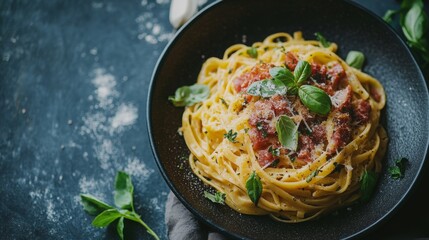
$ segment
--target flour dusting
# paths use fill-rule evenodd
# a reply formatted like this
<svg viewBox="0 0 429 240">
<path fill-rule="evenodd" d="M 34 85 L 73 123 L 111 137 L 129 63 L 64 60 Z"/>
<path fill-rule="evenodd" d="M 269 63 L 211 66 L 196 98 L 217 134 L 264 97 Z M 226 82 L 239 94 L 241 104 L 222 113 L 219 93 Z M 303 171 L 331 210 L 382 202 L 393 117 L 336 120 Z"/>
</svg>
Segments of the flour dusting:
<svg viewBox="0 0 429 240">
<path fill-rule="evenodd" d="M 146 168 L 146 166 L 143 162 L 136 158 L 131 158 L 133 159 L 128 160 L 128 163 L 124 171 L 131 175 L 140 179 L 144 181 L 145 180 L 149 178 L 150 176 L 154 171 L 155 170 Z"/>
<path fill-rule="evenodd" d="M 154 45 L 160 43 L 169 41 L 173 36 L 173 30 L 170 25 L 166 26 L 162 25 L 159 20 L 147 6 L 147 2 L 143 1 L 141 5 L 145 7 L 145 11 L 135 19 L 138 29 L 139 33 L 136 37 L 140 40 L 144 40 L 146 43 Z M 157 0 L 157 4 L 166 4 L 170 2 L 169 0 Z"/>
<path fill-rule="evenodd" d="M 102 108 L 110 107 L 111 106 L 113 101 L 113 97 L 117 96 L 119 92 L 115 91 L 116 81 L 113 75 L 107 73 L 106 74 L 104 69 L 98 68 L 94 70 L 95 76 L 95 77 L 92 81 L 92 82 L 96 88 L 95 92 L 97 96 L 97 100 L 99 101 L 99 106 Z"/>
<path fill-rule="evenodd" d="M 114 129 L 122 128 L 122 127 L 134 124 L 138 117 L 137 109 L 134 105 L 130 104 L 121 104 L 118 109 L 115 115 L 111 121 L 111 127 Z"/>
</svg>

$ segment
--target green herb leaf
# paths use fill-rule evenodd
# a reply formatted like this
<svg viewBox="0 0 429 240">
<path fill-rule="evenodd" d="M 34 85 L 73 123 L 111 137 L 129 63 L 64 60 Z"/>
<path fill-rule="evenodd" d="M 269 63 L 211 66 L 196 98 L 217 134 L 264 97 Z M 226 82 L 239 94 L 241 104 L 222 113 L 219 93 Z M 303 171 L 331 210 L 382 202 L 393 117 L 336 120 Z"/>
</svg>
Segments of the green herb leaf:
<svg viewBox="0 0 429 240">
<path fill-rule="evenodd" d="M 308 183 L 315 177 L 317 176 L 320 170 L 318 169 L 314 170 L 314 171 L 310 173 L 311 174 L 307 176 L 306 181 Z"/>
<path fill-rule="evenodd" d="M 326 92 L 319 88 L 314 86 L 308 85 L 304 85 L 299 88 L 298 93 L 299 96 L 303 104 L 309 109 L 313 112 L 323 115 L 325 115 L 329 113 L 331 109 L 331 100 L 329 96 Z"/>
<path fill-rule="evenodd" d="M 296 150 L 298 146 L 298 125 L 295 124 L 294 121 L 287 116 L 283 115 L 278 118 L 278 119 L 276 123 L 276 130 L 279 140 L 280 143 L 285 147 L 291 150 L 296 151 Z"/>
<path fill-rule="evenodd" d="M 214 194 L 209 193 L 211 192 L 204 191 L 204 197 L 215 203 L 218 203 L 224 205 L 225 195 L 227 194 L 218 191 Z"/>
<path fill-rule="evenodd" d="M 427 21 L 427 17 L 424 11 L 423 7 L 418 4 L 413 4 L 409 11 L 405 14 L 402 29 L 406 38 L 412 42 L 418 42 L 424 35 L 427 28 L 428 23 Z"/>
<path fill-rule="evenodd" d="M 331 44 L 331 42 L 327 41 L 325 37 L 319 32 L 316 32 L 315 35 L 318 41 L 321 42 L 322 46 L 326 48 L 330 46 Z"/>
<path fill-rule="evenodd" d="M 391 23 L 392 21 L 393 16 L 399 12 L 401 10 L 387 10 L 383 17 L 383 20 L 387 22 L 387 23 Z"/>
<path fill-rule="evenodd" d="M 373 171 L 367 171 L 365 170 L 361 178 L 360 183 L 361 185 L 360 188 L 362 202 L 363 200 L 365 202 L 369 200 L 376 186 L 378 175 Z"/>
<path fill-rule="evenodd" d="M 84 209 L 88 214 L 93 215 L 97 215 L 106 210 L 109 209 L 113 208 L 113 207 L 104 202 L 89 194 L 80 194 L 81 199 L 81 203 L 83 204 Z"/>
<path fill-rule="evenodd" d="M 133 187 L 130 176 L 126 173 L 121 171 L 118 171 L 115 182 L 114 201 L 116 206 L 122 209 L 134 210 L 133 203 Z"/>
<path fill-rule="evenodd" d="M 98 227 L 105 227 L 111 223 L 112 222 L 121 217 L 123 215 L 116 209 L 109 209 L 102 212 L 102 213 L 95 217 L 95 218 L 92 223 L 93 226 Z"/>
<path fill-rule="evenodd" d="M 400 158 L 395 161 L 395 165 L 388 168 L 388 171 L 390 175 L 393 179 L 400 179 L 404 177 L 405 170 L 408 159 L 404 158 Z"/>
<path fill-rule="evenodd" d="M 124 217 L 120 217 L 117 225 L 117 232 L 121 240 L 125 239 L 124 238 L 123 229 L 124 231 Z"/>
<path fill-rule="evenodd" d="M 287 88 L 281 81 L 277 81 L 272 79 L 264 79 L 266 80 L 258 81 L 253 83 L 247 88 L 247 92 L 249 95 L 256 96 L 260 96 L 264 98 L 267 98 L 273 96 L 277 94 L 284 95 L 287 93 Z"/>
<path fill-rule="evenodd" d="M 224 133 L 224 138 L 228 139 L 230 142 L 234 143 L 238 142 L 235 140 L 237 136 L 237 132 L 232 132 L 232 129 L 230 130 L 225 134 Z"/>
<path fill-rule="evenodd" d="M 247 49 L 247 53 L 249 56 L 253 58 L 257 58 L 258 56 L 257 48 L 253 47 L 249 47 L 251 48 Z"/>
<path fill-rule="evenodd" d="M 311 65 L 306 61 L 300 60 L 297 64 L 295 70 L 294 69 L 294 74 L 295 80 L 298 85 L 306 81 L 311 74 Z"/>
<path fill-rule="evenodd" d="M 208 86 L 200 84 L 195 84 L 191 86 L 184 86 L 177 89 L 174 96 L 169 96 L 168 100 L 170 100 L 176 107 L 191 106 L 195 104 L 196 103 L 201 102 L 208 98 L 210 91 Z"/>
<path fill-rule="evenodd" d="M 347 64 L 357 69 L 361 69 L 365 60 L 365 57 L 363 53 L 359 51 L 350 51 L 347 56 L 346 59 Z"/>
<path fill-rule="evenodd" d="M 275 79 L 280 80 L 283 84 L 289 88 L 295 86 L 295 78 L 293 74 L 289 69 L 282 67 L 274 67 L 269 70 L 271 76 Z"/>
<path fill-rule="evenodd" d="M 155 232 L 147 225 L 143 222 L 138 214 L 134 212 L 133 201 L 133 187 L 130 176 L 124 172 L 119 171 L 116 176 L 114 197 L 115 203 L 118 207 L 123 208 L 120 210 L 116 209 L 101 201 L 91 195 L 87 194 L 81 194 L 81 197 L 84 208 L 89 214 L 95 214 L 101 210 L 106 209 L 97 216 L 95 218 L 92 223 L 93 226 L 98 227 L 104 227 L 108 225 L 114 221 L 119 218 L 117 226 L 117 231 L 120 238 L 123 239 L 124 237 L 123 233 L 124 225 L 124 218 L 140 223 L 141 225 L 145 227 L 147 232 L 151 235 L 157 240 L 159 240 L 159 238 Z M 126 210 L 128 209 L 132 211 Z"/>
<path fill-rule="evenodd" d="M 246 182 L 246 187 L 248 195 L 251 201 L 256 205 L 257 205 L 259 200 L 262 193 L 262 187 L 263 189 L 262 183 L 259 176 L 253 171 Z"/>
<path fill-rule="evenodd" d="M 273 146 L 270 146 L 268 149 L 268 150 L 273 156 L 277 156 L 277 158 L 280 154 L 280 149 L 278 148 L 273 148 Z"/>
</svg>

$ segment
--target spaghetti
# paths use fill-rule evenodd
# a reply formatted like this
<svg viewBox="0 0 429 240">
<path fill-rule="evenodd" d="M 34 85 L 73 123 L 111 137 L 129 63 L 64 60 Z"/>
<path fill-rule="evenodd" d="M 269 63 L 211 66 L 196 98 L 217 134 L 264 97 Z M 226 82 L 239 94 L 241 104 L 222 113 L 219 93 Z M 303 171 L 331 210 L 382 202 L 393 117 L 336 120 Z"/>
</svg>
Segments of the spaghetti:
<svg viewBox="0 0 429 240">
<path fill-rule="evenodd" d="M 226 195 L 225 201 L 228 206 L 243 214 L 260 215 L 269 214 L 277 220 L 287 222 L 299 222 L 314 218 L 321 214 L 351 203 L 360 198 L 361 178 L 366 171 L 380 172 L 381 168 L 381 160 L 386 150 L 387 136 L 383 127 L 379 125 L 380 111 L 385 106 L 385 94 L 382 86 L 376 79 L 350 66 L 335 54 L 338 45 L 332 43 L 325 48 L 320 41 L 302 39 L 301 32 L 295 32 L 293 36 L 286 33 L 277 33 L 269 36 L 262 42 L 254 43 L 251 47 L 241 44 L 233 45 L 226 50 L 222 59 L 210 57 L 203 65 L 196 83 L 206 85 L 211 89 L 208 99 L 186 108 L 183 115 L 181 131 L 190 150 L 189 163 L 194 173 L 204 182 Z M 286 94 L 277 93 L 262 97 L 257 94 L 249 94 L 252 84 L 272 78 L 272 68 L 281 67 L 296 75 L 296 65 L 305 62 L 312 68 L 309 76 L 301 83 L 323 90 L 329 97 L 330 103 L 327 114 L 314 113 L 304 104 L 299 94 L 290 94 L 293 88 L 288 86 Z M 285 146 L 279 139 L 279 129 L 276 125 L 284 115 L 291 120 L 297 130 L 295 142 L 297 147 Z M 250 198 L 246 183 L 253 173 L 257 175 L 262 187 L 262 192 L 256 202 Z"/>
</svg>

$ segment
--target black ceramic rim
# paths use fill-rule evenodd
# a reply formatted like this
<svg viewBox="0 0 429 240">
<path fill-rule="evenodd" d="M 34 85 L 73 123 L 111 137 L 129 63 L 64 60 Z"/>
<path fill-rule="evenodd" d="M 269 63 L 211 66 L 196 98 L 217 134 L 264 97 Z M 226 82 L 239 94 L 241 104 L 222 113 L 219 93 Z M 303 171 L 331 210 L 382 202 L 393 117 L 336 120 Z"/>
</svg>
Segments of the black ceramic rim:
<svg viewBox="0 0 429 240">
<path fill-rule="evenodd" d="M 210 10 L 215 8 L 221 5 L 222 1 L 219 0 L 212 3 L 200 11 L 195 15 L 183 26 L 179 29 L 164 49 L 159 58 L 155 66 L 151 79 L 148 92 L 146 114 L 148 134 L 151 147 L 156 163 L 163 177 L 171 190 L 182 203 L 189 210 L 201 221 L 217 230 L 221 233 L 229 237 L 240 239 L 244 237 L 237 234 L 229 232 L 225 229 L 215 224 L 210 220 L 205 218 L 184 199 L 171 182 L 162 165 L 157 153 L 155 146 L 151 128 L 152 124 L 150 117 L 153 87 L 158 72 L 159 66 L 163 61 L 165 56 L 169 51 L 170 47 L 174 45 L 177 39 L 181 36 L 185 29 L 189 28 L 196 21 Z M 427 159 L 427 154 L 429 143 L 429 136 L 426 139 L 426 149 L 423 154 L 423 158 L 417 170 L 417 172 L 409 187 L 399 201 L 386 213 L 380 218 L 365 228 L 351 235 L 346 237 L 346 239 L 353 238 L 366 234 L 375 229 L 375 227 L 384 222 L 392 216 L 395 211 L 402 206 L 407 198 L 411 194 L 414 189 L 415 184 L 421 176 L 421 172 Z M 343 0 L 353 8 L 356 8 L 378 21 L 394 35 L 405 49 L 412 60 L 414 65 L 419 66 L 407 45 L 394 29 L 378 16 L 362 6 L 349 0 Z M 429 96 L 429 94 L 426 81 L 422 81 L 425 88 L 425 94 Z M 417 67 L 419 70 L 419 74 L 423 80 L 425 79 L 419 67 Z M 429 122 L 429 118 L 425 122 Z"/>
</svg>

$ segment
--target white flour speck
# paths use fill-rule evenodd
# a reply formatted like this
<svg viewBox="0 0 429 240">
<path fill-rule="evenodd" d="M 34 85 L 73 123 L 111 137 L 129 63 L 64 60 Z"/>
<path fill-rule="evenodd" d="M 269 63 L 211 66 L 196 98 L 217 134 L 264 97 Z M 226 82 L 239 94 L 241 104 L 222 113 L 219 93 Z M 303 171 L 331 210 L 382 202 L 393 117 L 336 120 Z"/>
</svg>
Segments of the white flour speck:
<svg viewBox="0 0 429 240">
<path fill-rule="evenodd" d="M 103 7 L 103 3 L 101 2 L 92 2 L 92 7 L 95 9 L 99 9 Z"/>
<path fill-rule="evenodd" d="M 158 42 L 158 40 L 152 35 L 146 35 L 145 38 L 144 38 L 147 43 L 153 44 L 157 44 Z"/>
<path fill-rule="evenodd" d="M 100 107 L 103 108 L 109 107 L 112 103 L 113 99 L 112 98 L 118 95 L 117 91 L 115 90 L 116 82 L 116 81 L 113 75 L 107 73 L 106 74 L 104 69 L 98 68 L 93 72 L 95 73 L 95 77 L 92 81 L 92 82 L 97 89 L 95 90 Z"/>
<path fill-rule="evenodd" d="M 134 124 L 138 117 L 138 111 L 136 107 L 134 105 L 130 104 L 121 104 L 118 108 L 117 113 L 116 111 L 115 115 L 111 121 L 111 127 L 115 130 L 121 130 L 124 126 L 128 126 Z"/>
<path fill-rule="evenodd" d="M 154 171 L 153 169 L 148 169 L 144 163 L 137 158 L 133 158 L 128 160 L 128 163 L 124 171 L 133 176 L 138 178 L 143 181 L 149 178 L 150 176 Z"/>
<path fill-rule="evenodd" d="M 93 55 L 97 55 L 98 51 L 97 48 L 93 48 L 90 50 L 90 54 Z"/>
<path fill-rule="evenodd" d="M 156 198 L 152 198 L 151 200 L 150 198 L 150 202 L 152 206 L 155 211 L 161 211 L 162 209 L 158 202 L 158 199 Z"/>
<path fill-rule="evenodd" d="M 171 26 L 163 26 L 160 22 L 157 16 L 153 14 L 153 12 L 147 7 L 145 7 L 145 12 L 138 16 L 135 20 L 137 24 L 138 30 L 137 38 L 144 41 L 149 44 L 156 44 L 162 42 L 167 42 L 172 38 L 173 34 L 173 30 Z M 170 2 L 169 0 L 157 0 L 157 4 L 166 4 Z M 142 6 L 146 6 L 147 2 L 142 1 Z"/>
<path fill-rule="evenodd" d="M 96 145 L 94 148 L 95 154 L 97 158 L 100 162 L 100 167 L 105 170 L 110 168 L 111 166 L 111 162 L 110 160 L 115 158 L 116 156 L 116 152 L 117 152 L 113 145 L 112 141 L 109 139 L 103 139 L 101 145 Z"/>
<path fill-rule="evenodd" d="M 87 179 L 84 175 L 79 181 L 79 183 L 80 193 L 89 194 L 101 199 L 105 199 L 105 195 L 103 193 L 103 189 L 107 188 L 109 183 L 106 181 L 96 181 L 92 178 Z"/>
</svg>

